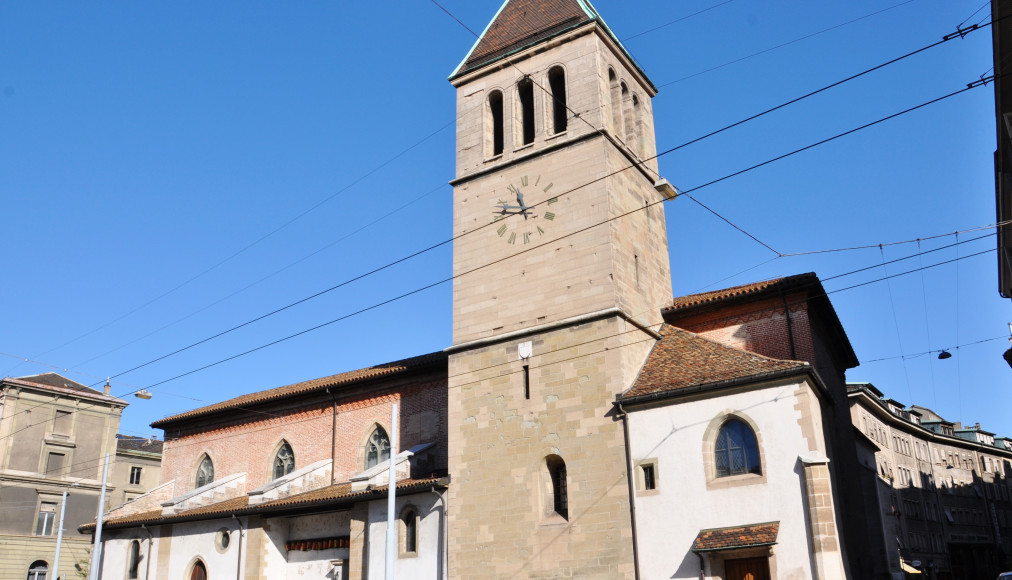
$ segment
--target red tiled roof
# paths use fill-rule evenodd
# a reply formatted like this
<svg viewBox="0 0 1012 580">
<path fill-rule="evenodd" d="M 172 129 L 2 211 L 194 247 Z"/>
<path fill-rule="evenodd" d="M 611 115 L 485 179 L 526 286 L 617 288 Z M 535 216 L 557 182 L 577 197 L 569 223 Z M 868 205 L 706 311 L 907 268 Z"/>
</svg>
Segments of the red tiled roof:
<svg viewBox="0 0 1012 580">
<path fill-rule="evenodd" d="M 235 398 L 168 417 L 151 423 L 152 427 L 161 428 L 173 422 L 194 418 L 214 413 L 275 400 L 337 386 L 343 386 L 371 379 L 396 375 L 434 366 L 446 367 L 447 355 L 441 351 L 412 358 L 338 374 L 244 395 Z"/>
<path fill-rule="evenodd" d="M 378 486 L 372 489 L 357 491 L 352 491 L 350 483 L 345 482 L 284 498 L 255 505 L 249 505 L 249 496 L 245 495 L 171 515 L 162 515 L 161 510 L 154 510 L 121 517 L 104 519 L 103 527 L 112 528 L 124 528 L 137 526 L 141 524 L 151 525 L 195 520 L 212 519 L 234 515 L 261 514 L 305 508 L 313 508 L 323 504 L 337 505 L 386 496 L 388 486 Z M 397 492 L 429 489 L 434 486 L 445 487 L 449 482 L 448 477 L 433 476 L 428 478 L 402 480 L 397 483 Z M 95 528 L 95 521 L 78 526 L 80 531 L 85 532 Z"/>
<path fill-rule="evenodd" d="M 814 272 L 772 279 L 709 292 L 694 294 L 675 298 L 672 303 L 664 308 L 665 311 L 675 311 L 713 304 L 741 297 L 759 294 L 765 291 L 781 288 L 781 289 L 807 283 L 819 283 L 818 279 Z"/>
<path fill-rule="evenodd" d="M 692 551 L 696 552 L 734 549 L 772 545 L 776 543 L 779 526 L 779 522 L 764 523 L 733 527 L 710 529 L 701 530 L 694 541 Z"/>
<path fill-rule="evenodd" d="M 775 359 L 728 346 L 669 325 L 661 327 L 662 338 L 655 345 L 632 387 L 621 396 L 624 401 L 644 396 L 746 378 L 811 368 L 805 362 Z"/>
<path fill-rule="evenodd" d="M 589 22 L 593 20 L 576 0 L 510 0 L 501 9 L 479 40 L 459 70 L 460 74 L 477 68 L 507 54 L 515 49 L 529 46 L 553 36 L 558 33 Z"/>
</svg>

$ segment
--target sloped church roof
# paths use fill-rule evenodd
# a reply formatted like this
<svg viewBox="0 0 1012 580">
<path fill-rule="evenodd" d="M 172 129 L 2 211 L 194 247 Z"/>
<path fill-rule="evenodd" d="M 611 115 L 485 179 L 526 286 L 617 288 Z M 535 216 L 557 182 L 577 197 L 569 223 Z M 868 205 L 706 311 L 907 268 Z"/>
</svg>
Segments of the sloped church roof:
<svg viewBox="0 0 1012 580">
<path fill-rule="evenodd" d="M 588 0 L 506 0 L 465 57 L 451 75 L 452 79 L 477 69 L 544 41 L 591 22 L 597 22 L 614 41 L 637 68 L 634 60 Z"/>
</svg>

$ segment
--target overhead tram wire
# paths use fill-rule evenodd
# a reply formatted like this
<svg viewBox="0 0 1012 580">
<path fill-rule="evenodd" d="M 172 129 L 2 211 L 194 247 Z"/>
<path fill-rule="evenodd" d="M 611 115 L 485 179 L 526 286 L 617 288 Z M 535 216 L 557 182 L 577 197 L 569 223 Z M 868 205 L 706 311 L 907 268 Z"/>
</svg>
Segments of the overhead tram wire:
<svg viewBox="0 0 1012 580">
<path fill-rule="evenodd" d="M 929 269 L 955 261 L 961 260 L 991 252 L 996 250 L 993 248 L 984 251 L 939 263 L 917 268 L 903 273 L 896 274 L 844 288 L 823 292 L 825 293 L 813 295 L 786 303 L 787 307 L 804 304 L 813 299 L 829 296 L 829 295 L 908 274 Z M 594 339 L 575 345 L 570 345 L 559 350 L 569 350 L 587 345 L 595 342 L 599 342 L 627 334 L 639 332 L 639 329 L 633 329 L 624 331 L 611 335 Z M 608 347 L 603 347 L 601 351 L 586 353 L 582 353 L 566 359 L 555 360 L 539 365 L 533 368 L 539 368 L 563 362 L 568 362 L 607 351 L 612 349 Z M 511 365 L 507 362 L 505 363 L 499 363 L 482 368 L 469 370 L 458 375 L 449 375 L 449 378 L 466 374 L 494 369 L 499 367 Z M 0 437 L 1 440 L 11 437 L 20 432 L 32 427 L 52 421 L 54 419 L 47 419 L 34 424 L 29 425 L 4 436 Z M 767 306 L 762 308 L 753 310 L 738 311 L 731 317 L 738 317 L 744 315 L 770 310 Z M 237 407 L 232 410 L 242 410 L 254 413 L 269 415 L 273 414 L 258 411 L 245 407 Z M 211 439 L 212 441 L 231 437 L 242 436 L 249 433 L 235 433 Z M 620 346 L 631 346 L 642 342 L 653 341 L 653 337 L 640 341 L 636 341 Z M 305 419 L 293 421 L 292 424 L 317 419 L 314 417 L 310 417 Z M 855 271 L 834 276 L 836 278 L 865 270 L 861 269 Z M 205 444 L 207 440 L 182 445 L 181 446 L 196 444 Z M 167 442 L 176 440 L 166 437 L 162 440 Z M 254 430 L 255 431 L 274 428 L 273 426 L 267 426 L 262 429 Z M 513 371 L 507 374 L 515 374 L 522 371 Z M 84 410 L 84 406 L 74 411 L 80 410 Z M 549 351 L 553 353 L 561 351 Z"/>
<path fill-rule="evenodd" d="M 821 297 L 883 281 L 889 279 L 933 268 L 953 262 L 995 251 L 994 247 L 984 251 L 939 263 L 919 267 L 908 271 L 850 286 L 843 288 L 830 291 L 826 291 L 822 294 L 809 296 L 805 298 L 786 303 L 788 307 L 805 303 L 812 299 Z M 638 331 L 638 328 L 633 330 L 625 331 L 607 337 L 603 337 L 582 343 L 579 345 L 566 346 L 563 350 L 611 338 Z M 28 425 L 9 434 L 0 438 L 2 440 L 34 426 L 50 422 L 55 419 L 51 418 Z M 826 279 L 834 279 L 859 273 L 869 268 L 861 268 L 833 276 Z M 754 310 L 738 311 L 730 317 L 740 316 L 744 314 L 756 313 L 768 310 L 768 307 L 764 307 Z M 270 416 L 277 417 L 277 415 L 243 407 L 237 407 L 236 410 L 245 410 L 253 413 Z M 493 369 L 510 363 L 500 363 L 477 371 Z M 80 407 L 74 411 L 95 407 L 97 405 L 93 404 Z M 660 308 L 667 304 L 667 300 L 663 305 L 657 305 L 654 309 Z M 29 410 L 42 406 L 41 404 L 28 409 Z M 908 259 L 916 256 L 916 254 L 903 259 Z M 151 389 L 154 385 L 147 387 Z M 123 397 L 131 393 L 127 393 Z M 474 371 L 467 371 L 469 373 Z"/>
<path fill-rule="evenodd" d="M 724 0 L 723 2 L 695 12 L 666 23 L 627 37 L 621 40 L 623 43 L 648 34 L 699 15 L 710 11 L 730 3 L 735 0 Z M 906 0 L 909 2 L 914 0 Z"/>
<path fill-rule="evenodd" d="M 833 26 L 774 46 L 724 63 L 659 85 L 658 88 L 669 86 L 712 72 L 779 49 L 796 43 L 857 22 L 905 5 L 915 1 L 916 0 L 906 0 L 897 4 Z"/>
<path fill-rule="evenodd" d="M 661 199 L 560 236 L 553 240 L 519 251 L 512 255 L 495 260 L 393 297 L 312 327 L 195 369 L 155 383 L 146 388 L 152 388 L 207 369 L 322 328 L 402 299 L 425 291 L 458 278 L 492 266 L 515 257 L 556 243 L 560 240 L 568 238 L 665 202 Z M 967 87 L 850 130 L 774 158 L 710 181 L 685 192 L 691 193 L 794 155 L 904 114 L 908 113 L 983 85 L 979 83 L 970 83 Z M 599 181 L 608 178 L 610 174 L 559 194 L 560 197 Z M 487 227 L 487 223 L 470 232 L 479 231 Z M 440 244 L 450 243 L 451 239 Z"/>
<path fill-rule="evenodd" d="M 585 187 L 634 167 L 641 166 L 648 162 L 763 116 L 813 96 L 874 71 L 890 65 L 944 43 L 955 38 L 960 38 L 982 27 L 974 27 L 963 34 L 955 33 L 946 36 L 941 40 L 841 80 L 788 101 L 780 105 L 773 107 L 671 148 L 656 155 L 643 160 L 638 164 L 634 164 L 610 173 L 599 179 L 595 180 L 559 195 L 563 196 L 580 188 Z M 393 265 L 426 253 L 453 241 L 461 237 L 482 230 L 486 225 L 415 252 L 396 261 L 372 270 L 362 275 L 346 281 L 294 303 L 276 310 L 252 320 L 177 350 L 167 355 L 154 359 L 123 372 L 113 375 L 117 377 L 184 351 L 257 321 L 324 294 L 370 275 L 384 270 Z M 761 244 L 775 252 L 777 251 L 742 229 L 735 227 Z M 430 0 L 437 6 L 456 20 L 455 16 L 444 8 L 435 0 Z M 594 131 L 601 131 L 587 122 L 582 116 L 570 111 L 575 117 L 583 119 Z M 711 209 L 707 209 L 726 221 L 731 222 Z M 691 190 L 679 193 L 688 194 Z M 904 111 L 896 115 L 902 114 L 910 111 Z M 472 31 L 461 23 L 467 30 Z M 857 131 L 865 127 L 858 127 Z M 535 207 L 540 204 L 530 206 Z"/>
<path fill-rule="evenodd" d="M 514 254 L 400 295 L 322 324 L 200 368 L 171 378 L 152 386 L 175 380 L 276 344 L 321 328 L 390 303 L 427 290 L 461 276 L 495 264 L 547 245 L 546 242 Z M 118 377 L 184 351 L 245 326 L 340 287 L 440 246 L 448 244 L 461 237 L 487 228 L 491 224 L 486 224 L 424 249 L 320 292 L 205 339 L 114 375 Z M 869 127 L 981 86 L 982 82 L 974 82 L 959 90 L 820 141 L 727 175 L 682 192 L 688 194 L 721 182 Z M 566 238 L 654 206 L 665 201 L 661 199 L 565 235 L 550 243 Z M 595 179 L 559 194 L 559 198 L 629 169 L 634 166 L 628 166 Z M 658 154 L 658 157 L 677 150 L 680 146 Z M 546 202 L 530 206 L 535 207 Z"/>
<path fill-rule="evenodd" d="M 451 121 L 428 135 L 419 141 L 401 151 L 349 183 L 334 193 L 313 205 L 264 235 L 249 243 L 230 255 L 159 295 L 90 331 L 35 356 L 42 356 L 85 338 L 124 319 L 175 292 L 237 257 L 271 237 L 366 179 L 454 124 L 455 121 Z"/>
<path fill-rule="evenodd" d="M 133 340 L 113 349 L 76 364 L 75 366 L 83 365 L 124 348 L 205 311 L 295 266 L 365 230 L 416 203 L 445 187 L 445 182 L 443 184 L 387 213 L 306 255 L 271 273 L 221 298 L 189 314 Z"/>
<path fill-rule="evenodd" d="M 906 54 L 847 78 L 801 96 L 775 107 L 771 108 L 759 113 L 687 142 L 654 156 L 641 161 L 641 166 L 647 162 L 674 151 L 708 138 L 745 123 L 820 93 L 839 85 L 899 61 L 944 43 L 957 37 L 961 38 L 968 34 L 981 28 L 979 25 L 966 30 L 959 30 L 955 33 L 945 36 L 942 40 Z M 336 193 L 291 220 L 270 233 L 249 245 L 238 253 L 234 254 L 217 265 L 212 267 L 212 269 L 220 265 L 233 258 L 242 252 L 284 228 L 291 223 L 315 209 L 380 169 L 391 162 L 427 140 L 453 123 L 451 122 L 436 131 L 382 164 Z M 168 294 L 166 293 L 142 306 L 118 318 L 103 325 L 97 329 L 60 346 L 46 352 L 55 350 L 82 338 L 110 325 Z M 445 12 L 467 30 L 476 36 L 478 35 L 457 18 L 453 13 L 448 11 L 435 0 L 431 0 L 435 5 Z M 601 131 L 587 122 L 580 113 L 578 114 L 570 109 L 567 103 L 567 108 L 574 117 L 582 120 L 595 131 Z M 209 269 L 185 282 L 173 289 L 169 293 L 189 283 L 211 270 Z M 774 251 L 771 247 L 759 240 L 754 236 L 732 224 L 737 229 L 738 229 L 761 244 Z M 731 223 L 730 221 L 706 206 L 702 206 L 723 220 Z M 442 245 L 441 243 L 422 250 L 419 254 L 424 253 Z M 171 354 L 175 354 L 198 344 L 201 344 L 207 340 L 192 344 L 191 346 Z M 163 359 L 159 358 L 151 361 L 142 366 L 156 362 Z M 537 83 L 533 83 L 547 93 L 549 92 Z M 224 332 L 227 333 L 242 327 L 240 326 Z M 282 308 L 277 311 L 285 310 L 287 308 Z M 335 289 L 341 285 L 331 288 Z M 692 199 L 698 203 L 698 200 Z M 418 254 L 412 254 L 412 257 Z"/>
</svg>

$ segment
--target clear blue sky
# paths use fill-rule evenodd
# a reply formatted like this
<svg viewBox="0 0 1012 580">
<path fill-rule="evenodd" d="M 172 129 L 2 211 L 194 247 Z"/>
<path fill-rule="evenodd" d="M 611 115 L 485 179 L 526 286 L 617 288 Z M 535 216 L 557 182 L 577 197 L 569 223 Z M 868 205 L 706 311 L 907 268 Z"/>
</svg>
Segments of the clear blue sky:
<svg viewBox="0 0 1012 580">
<path fill-rule="evenodd" d="M 18 376 L 56 370 L 89 385 L 451 237 L 454 90 L 445 79 L 475 41 L 471 34 L 428 0 L 387 4 L 339 2 L 94 3 L 8 2 L 0 4 L 0 246 L 6 270 L 0 302 L 0 375 Z M 661 151 L 941 39 L 982 6 L 982 0 L 806 1 L 596 0 L 595 5 L 662 92 L 653 102 Z M 988 85 L 696 192 L 699 199 L 782 254 L 914 240 L 926 251 L 952 244 L 956 237 L 924 238 L 994 224 L 994 90 Z M 998 296 L 994 252 L 830 295 L 862 364 L 847 375 L 851 381 L 869 381 L 898 401 L 932 407 L 943 415 L 1012 436 L 1010 372 L 1000 355 L 1008 346 L 1009 303 Z M 660 159 L 662 174 L 685 190 L 961 88 L 992 68 L 989 29 L 951 42 Z M 445 348 L 450 344 L 451 288 L 444 284 L 223 364 L 155 387 L 150 402 L 132 398 L 121 425 L 126 434 L 152 434 L 148 424 L 157 418 L 237 395 Z M 674 288 L 677 295 L 813 270 L 824 279 L 869 266 L 879 267 L 824 283 L 829 291 L 994 248 L 993 229 L 960 234 L 961 245 L 883 267 L 880 263 L 915 253 L 917 243 L 781 259 L 684 198 L 666 204 Z M 445 246 L 201 346 L 114 379 L 113 394 L 129 393 L 451 276 L 451 253 Z M 499 1 L 440 0 L 474 31 L 484 29 Z M 921 353 L 944 348 L 955 355 L 945 362 Z M 968 22 L 987 21 L 987 8 Z"/>
</svg>

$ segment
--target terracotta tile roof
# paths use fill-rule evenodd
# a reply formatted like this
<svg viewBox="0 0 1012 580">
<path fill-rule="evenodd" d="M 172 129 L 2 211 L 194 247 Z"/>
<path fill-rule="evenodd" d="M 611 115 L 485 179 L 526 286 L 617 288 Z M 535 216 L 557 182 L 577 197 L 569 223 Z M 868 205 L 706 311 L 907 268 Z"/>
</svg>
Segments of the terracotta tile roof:
<svg viewBox="0 0 1012 580">
<path fill-rule="evenodd" d="M 530 46 L 564 31 L 595 20 L 580 4 L 577 0 L 509 0 L 502 7 L 462 64 L 457 74 L 462 74 L 494 61 L 516 50 Z"/>
<path fill-rule="evenodd" d="M 274 512 L 288 512 L 301 509 L 315 509 L 325 505 L 340 505 L 385 497 L 388 486 L 379 486 L 370 490 L 352 491 L 350 483 L 345 482 L 257 505 L 249 505 L 249 496 L 245 495 L 172 515 L 163 516 L 161 510 L 154 510 L 116 518 L 106 518 L 102 527 L 113 528 L 125 528 L 139 526 L 140 524 L 151 525 L 188 521 L 254 514 L 268 515 Z M 433 476 L 426 478 L 402 480 L 397 483 L 397 493 L 424 490 L 434 487 L 444 487 L 449 484 L 448 476 Z M 86 532 L 95 529 L 95 522 L 90 522 L 79 526 L 79 531 Z"/>
<path fill-rule="evenodd" d="M 776 544 L 779 526 L 779 522 L 764 523 L 732 527 L 701 530 L 694 541 L 692 551 L 697 552 L 722 550 L 764 546 Z"/>
<path fill-rule="evenodd" d="M 248 394 L 207 406 L 167 417 L 151 423 L 151 427 L 160 428 L 177 421 L 194 418 L 251 405 L 258 404 L 338 386 L 345 386 L 376 378 L 393 376 L 431 367 L 442 366 L 445 370 L 447 362 L 447 356 L 443 351 L 375 366 L 356 370 Z"/>
<path fill-rule="evenodd" d="M 675 311 L 718 303 L 747 296 L 760 294 L 766 291 L 791 288 L 800 285 L 815 283 L 819 283 L 818 277 L 813 273 L 795 275 L 757 282 L 714 291 L 689 295 L 675 298 L 672 303 L 665 307 L 664 311 Z"/>
<path fill-rule="evenodd" d="M 661 393 L 674 392 L 691 387 L 723 383 L 729 381 L 809 369 L 808 362 L 775 359 L 728 346 L 669 325 L 661 327 L 662 338 L 655 345 L 632 387 L 621 396 L 621 400 L 626 401 Z"/>
</svg>

